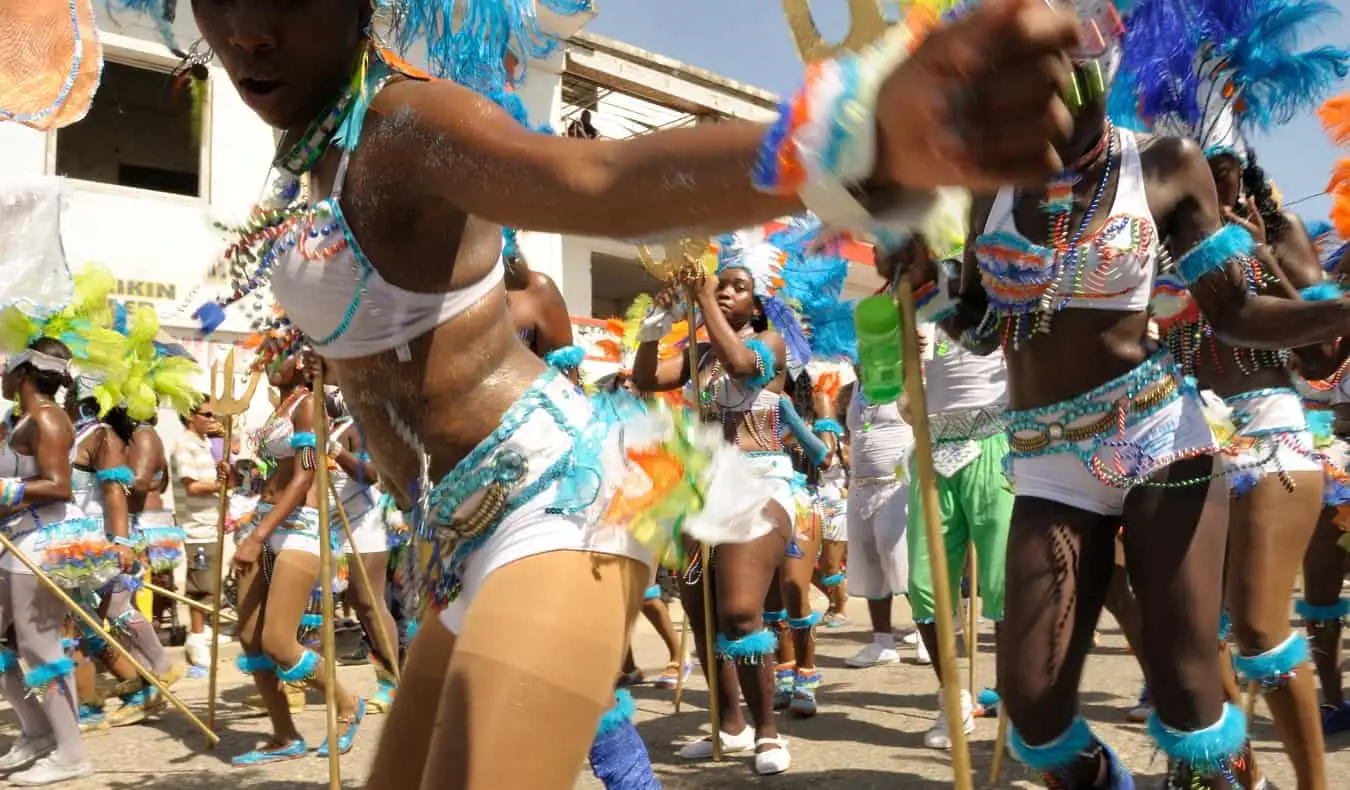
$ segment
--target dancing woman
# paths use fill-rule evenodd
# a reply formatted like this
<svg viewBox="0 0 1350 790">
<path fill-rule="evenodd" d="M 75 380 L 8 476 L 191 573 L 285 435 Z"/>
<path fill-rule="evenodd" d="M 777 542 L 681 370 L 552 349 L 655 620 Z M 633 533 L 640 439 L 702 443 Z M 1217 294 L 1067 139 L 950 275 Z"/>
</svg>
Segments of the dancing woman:
<svg viewBox="0 0 1350 790">
<path fill-rule="evenodd" d="M 509 314 L 518 336 L 530 351 L 544 359 L 554 351 L 573 345 L 573 331 L 567 307 L 560 291 L 552 278 L 530 268 L 518 245 L 518 231 L 508 228 L 503 230 L 503 245 L 502 258 L 505 268 L 503 283 L 506 290 Z"/>
<path fill-rule="evenodd" d="M 1344 578 L 1350 566 L 1344 539 L 1350 505 L 1350 482 L 1346 477 L 1350 462 L 1350 372 L 1350 344 L 1343 339 L 1337 351 L 1339 366 L 1321 381 L 1305 381 L 1301 388 L 1314 428 L 1320 427 L 1327 438 L 1323 451 L 1330 459 L 1323 501 L 1325 505 L 1303 563 L 1303 599 L 1296 602 L 1296 611 L 1304 620 L 1321 688 L 1323 732 L 1327 735 L 1350 730 L 1350 704 L 1344 696 L 1340 651 L 1343 620 L 1350 615 L 1350 601 L 1342 596 Z M 1339 186 L 1333 181 L 1335 208 L 1331 214 L 1340 218 L 1341 228 L 1317 234 L 1326 247 L 1322 267 L 1334 282 L 1343 286 L 1350 253 L 1350 183 L 1342 181 Z M 1350 95 L 1328 101 L 1318 112 L 1335 141 L 1350 146 Z M 1350 159 L 1341 159 L 1338 169 L 1350 172 Z"/>
<path fill-rule="evenodd" d="M 821 549 L 812 581 L 828 599 L 829 605 L 821 621 L 825 628 L 838 628 L 847 624 L 846 604 L 847 600 L 846 565 L 848 540 L 846 509 L 848 462 L 847 432 L 844 425 L 845 415 L 839 404 L 839 395 L 842 390 L 839 373 L 830 371 L 820 375 L 816 388 L 818 418 L 815 422 L 816 431 L 830 433 L 835 437 L 835 449 L 827 459 L 826 466 L 820 471 L 819 480 L 814 492 L 813 505 L 821 521 Z"/>
<path fill-rule="evenodd" d="M 280 391 L 281 401 L 255 436 L 257 454 L 271 470 L 252 518 L 238 526 L 233 564 L 238 575 L 239 636 L 243 652 L 238 661 L 241 670 L 252 675 L 272 721 L 273 736 L 264 747 L 233 758 L 234 766 L 249 766 L 305 757 L 309 749 L 295 725 L 283 683 L 309 684 L 324 690 L 323 659 L 297 639 L 302 626 L 312 631 L 320 573 L 336 573 L 337 569 L 320 567 L 320 535 L 313 480 L 317 456 L 309 384 L 298 367 L 292 340 L 274 335 L 264 341 L 260 363 L 267 367 L 269 383 Z M 342 753 L 349 751 L 366 709 L 366 702 L 340 685 L 335 694 L 338 720 L 342 728 L 337 746 Z M 340 546 L 334 545 L 335 556 L 340 556 Z M 327 744 L 318 750 L 327 755 Z"/>
<path fill-rule="evenodd" d="M 594 481 L 595 463 L 571 458 L 591 409 L 572 388 L 558 385 L 516 339 L 499 280 L 500 224 L 557 232 L 642 236 L 679 228 L 743 226 L 801 209 L 803 183 L 787 181 L 765 196 L 747 179 L 767 128 L 735 123 L 659 132 L 629 141 L 580 140 L 533 135 L 472 90 L 502 94 L 508 48 L 521 64 L 556 42 L 512 28 L 533 21 L 529 4 L 399 2 L 394 33 L 405 42 L 425 41 L 433 70 L 470 82 L 469 87 L 417 78 L 393 67 L 372 43 L 373 4 L 359 0 L 308 0 L 283 6 L 267 0 L 195 0 L 196 23 L 250 108 L 285 133 L 276 212 L 256 218 L 267 231 L 244 239 L 247 250 L 262 253 L 276 298 L 328 361 L 367 433 L 371 457 L 403 508 L 425 495 L 432 512 L 419 526 L 443 550 L 429 600 L 439 617 L 418 631 L 368 788 L 561 787 L 573 781 L 603 710 L 612 704 L 614 677 L 648 572 L 636 544 L 581 514 L 562 483 Z M 1060 133 L 1062 68 L 1025 69 L 1076 41 L 1074 23 L 1034 0 L 998 0 L 993 6 L 931 36 L 908 66 L 894 67 L 903 54 L 904 31 L 862 67 L 877 78 L 860 87 L 847 117 L 867 119 L 838 148 L 859 154 L 813 173 L 810 185 L 873 183 L 921 190 L 946 180 L 981 185 L 1033 178 L 1055 167 L 1047 140 Z M 953 73 L 965 84 L 997 98 L 998 122 L 968 104 L 933 115 L 912 112 L 912 100 L 943 106 Z M 500 759 L 520 747 L 518 722 L 529 719 L 537 729 L 526 760 Z M 950 120 L 1000 134 L 947 142 Z M 298 174 L 308 175 L 317 206 L 298 203 Z M 217 307 L 200 312 L 207 325 L 219 325 Z M 453 266 L 429 267 L 417 262 L 450 259 Z M 835 191 L 839 205 L 862 206 Z M 308 227 L 330 230 L 310 241 Z"/>
<path fill-rule="evenodd" d="M 365 439 L 349 412 L 340 391 L 326 400 L 333 422 L 330 435 L 330 454 L 337 467 L 333 473 L 337 497 L 352 528 L 352 540 L 348 540 L 338 515 L 334 512 L 331 528 L 340 539 L 349 562 L 361 562 L 370 585 L 368 601 L 365 584 L 349 583 L 345 594 L 347 602 L 353 607 L 369 641 L 379 690 L 366 702 L 371 713 L 384 713 L 392 706 L 396 690 L 393 668 L 400 660 L 398 628 L 389 610 L 385 589 L 390 567 L 389 554 L 391 546 L 383 512 L 379 505 L 382 494 L 375 484 L 377 473 L 365 449 Z"/>
<path fill-rule="evenodd" d="M 1288 629 L 1288 601 L 1322 511 L 1325 470 L 1298 393 L 1293 389 L 1286 350 L 1243 347 L 1236 337 L 1215 332 L 1211 312 L 1195 309 L 1177 271 L 1159 278 L 1154 312 L 1164 340 L 1182 371 L 1222 399 L 1236 427 L 1221 459 L 1232 487 L 1225 599 L 1239 653 L 1234 663 L 1240 677 L 1261 685 L 1302 790 L 1320 790 L 1327 786 L 1315 682 L 1305 637 Z M 1272 23 L 1287 25 L 1288 7 L 1283 3 L 1254 3 L 1241 15 L 1225 5 L 1210 13 L 1202 2 L 1187 20 L 1189 27 L 1202 32 L 1199 67 L 1173 76 L 1173 83 L 1195 86 L 1193 103 L 1175 99 L 1155 121 L 1156 128 L 1182 133 L 1195 141 L 1209 162 L 1227 235 L 1250 237 L 1258 247 L 1242 268 L 1244 287 L 1251 293 L 1308 301 L 1340 299 L 1341 290 L 1326 282 L 1311 240 L 1300 219 L 1280 210 L 1268 181 L 1244 141 L 1244 132 L 1302 104 L 1315 106 L 1317 85 L 1329 86 L 1350 67 L 1350 53 L 1322 48 L 1308 54 L 1280 52 L 1280 61 L 1306 64 L 1295 79 L 1269 77 L 1269 61 L 1279 44 L 1268 35 Z M 1313 346 L 1300 352 L 1300 362 L 1308 369 L 1331 367 L 1323 351 Z M 1242 85 L 1240 102 L 1233 88 Z"/>
<path fill-rule="evenodd" d="M 0 456 L 1 481 L 0 526 L 16 548 L 65 583 L 90 589 L 106 582 L 117 570 L 110 551 L 103 557 L 59 557 L 60 546 L 102 535 L 97 525 L 86 518 L 72 500 L 72 457 L 75 435 L 68 415 L 54 400 L 60 390 L 74 386 L 69 371 L 72 354 L 63 343 L 51 337 L 40 337 L 25 348 L 11 349 L 5 364 L 3 395 L 23 416 L 7 425 L 5 446 Z M 7 779 L 14 784 L 37 786 L 91 776 L 94 770 L 81 739 L 72 661 L 63 651 L 63 627 L 69 615 L 63 603 L 43 586 L 19 560 L 8 554 L 0 558 L 0 632 L 10 633 L 14 639 L 0 650 L 0 689 L 19 717 L 21 734 L 0 759 L 0 771 L 12 772 Z"/>
<path fill-rule="evenodd" d="M 1153 704 L 1150 733 L 1169 758 L 1169 787 L 1223 786 L 1246 742 L 1246 719 L 1237 707 L 1225 704 L 1213 657 L 1227 526 L 1226 483 L 1215 479 L 1217 448 L 1195 389 L 1182 378 L 1170 356 L 1147 339 L 1149 301 L 1165 248 L 1180 280 L 1219 335 L 1240 346 L 1279 349 L 1330 340 L 1350 329 L 1350 301 L 1299 302 L 1248 293 L 1241 269 L 1251 261 L 1255 245 L 1243 228 L 1222 227 L 1213 181 L 1202 150 L 1188 139 L 1142 136 L 1116 128 L 1105 118 L 1105 93 L 1121 61 L 1119 19 L 1097 4 L 1079 8 L 1105 40 L 1101 50 L 1075 56 L 1075 80 L 1082 92 L 1071 140 L 1061 148 L 1069 171 L 1038 189 L 1005 189 L 973 206 L 964 269 L 945 269 L 917 295 L 926 316 L 952 321 L 950 335 L 976 349 L 1001 339 L 1008 365 L 1010 466 L 1016 494 L 1007 551 L 1006 608 L 998 657 L 1001 698 L 1014 726 L 1014 753 L 1060 788 L 1134 787 L 1129 773 L 1077 714 L 1077 686 L 1113 568 L 1115 532 L 1123 524 L 1126 564 L 1142 611 L 1144 656 Z"/>
</svg>

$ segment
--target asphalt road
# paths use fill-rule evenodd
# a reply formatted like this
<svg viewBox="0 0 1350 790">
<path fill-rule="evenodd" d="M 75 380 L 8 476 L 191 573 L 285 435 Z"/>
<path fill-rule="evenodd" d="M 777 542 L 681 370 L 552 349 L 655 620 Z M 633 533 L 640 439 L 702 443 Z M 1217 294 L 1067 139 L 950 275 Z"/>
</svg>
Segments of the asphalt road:
<svg viewBox="0 0 1350 790">
<path fill-rule="evenodd" d="M 720 764 L 683 765 L 674 754 L 679 745 L 707 732 L 706 689 L 699 675 L 692 676 L 680 715 L 673 714 L 673 693 L 640 686 L 634 692 L 639 704 L 638 726 L 665 786 L 673 790 L 767 787 L 819 790 L 826 788 L 855 790 L 951 787 L 952 777 L 948 754 L 924 748 L 922 740 L 936 708 L 936 683 L 930 668 L 912 664 L 912 648 L 901 665 L 863 670 L 845 668 L 844 659 L 870 638 L 863 603 L 854 601 L 849 627 L 819 632 L 818 663 L 824 674 L 819 715 L 809 720 L 785 719 L 784 733 L 790 740 L 794 766 L 784 776 L 756 778 L 748 755 L 730 757 Z M 68 786 L 88 790 L 287 790 L 326 787 L 327 761 L 311 758 L 255 769 L 231 769 L 227 757 L 254 747 L 266 733 L 266 719 L 249 715 L 238 703 L 251 692 L 251 684 L 233 668 L 233 650 L 226 650 L 220 723 L 221 747 L 211 752 L 181 716 L 171 712 L 142 725 L 116 730 L 87 740 L 99 773 L 93 778 Z M 1155 786 L 1165 766 L 1140 726 L 1125 723 L 1125 714 L 1138 692 L 1140 673 L 1113 624 L 1103 621 L 1100 644 L 1091 656 L 1082 695 L 1082 711 L 1140 778 L 1149 777 L 1141 786 Z M 1275 740 L 1268 714 L 1260 707 L 1255 728 L 1259 763 L 1280 787 L 1294 788 L 1292 773 Z M 359 789 L 377 743 L 381 718 L 370 717 L 352 752 L 343 759 L 344 785 Z M 988 776 L 997 728 L 995 719 L 979 720 L 970 746 L 977 787 L 990 787 Z M 634 644 L 640 664 L 660 668 L 665 656 L 659 640 L 643 620 Z M 1350 777 L 1350 736 L 1328 743 L 1328 765 L 1331 777 Z M 298 722 L 312 744 L 322 740 L 323 725 L 321 699 L 311 692 L 311 706 Z M 992 628 L 983 629 L 977 668 L 982 684 L 993 679 Z M 374 679 L 369 667 L 342 667 L 342 679 L 361 692 L 373 691 Z M 206 680 L 184 680 L 175 690 L 196 710 L 204 706 Z M 1039 787 L 1020 766 L 1008 759 L 1001 787 Z M 0 706 L 0 745 L 16 728 L 11 710 Z M 576 788 L 594 790 L 600 783 L 585 774 Z M 903 602 L 897 602 L 896 623 L 907 621 Z M 517 758 L 529 752 L 527 737 Z"/>
</svg>

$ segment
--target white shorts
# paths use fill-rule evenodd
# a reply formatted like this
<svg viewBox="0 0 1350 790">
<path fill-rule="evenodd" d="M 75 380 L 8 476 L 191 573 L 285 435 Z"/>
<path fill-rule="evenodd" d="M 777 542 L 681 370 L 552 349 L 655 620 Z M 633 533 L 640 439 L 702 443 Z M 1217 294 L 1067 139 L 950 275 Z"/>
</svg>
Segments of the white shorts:
<svg viewBox="0 0 1350 790">
<path fill-rule="evenodd" d="M 558 505 L 563 480 L 552 482 L 535 495 L 516 506 L 489 531 L 485 540 L 467 558 L 459 570 L 460 593 L 439 612 L 439 620 L 450 632 L 459 634 L 475 597 L 493 571 L 508 564 L 532 556 L 559 551 L 575 551 L 632 558 L 653 566 L 651 553 L 627 529 L 605 525 L 599 520 L 613 488 L 600 490 L 589 508 L 577 513 L 548 512 Z M 481 492 L 483 485 L 473 485 L 474 476 L 511 453 L 527 461 L 524 474 L 511 488 L 512 493 L 528 488 L 558 461 L 574 451 L 575 440 L 567 429 L 577 430 L 591 421 L 591 403 L 567 380 L 550 372 L 508 410 L 501 419 L 501 426 L 519 425 L 502 439 L 494 434 L 476 448 L 491 447 L 480 464 L 467 469 L 462 462 L 439 482 L 432 493 L 433 507 L 438 490 L 467 486 Z M 607 456 L 606 468 L 622 464 L 617 432 L 601 451 Z M 473 493 L 453 511 L 458 516 L 469 516 L 482 497 Z M 600 483 L 588 471 L 567 481 L 568 486 Z M 568 425 L 560 426 L 552 415 L 555 411 Z M 541 393 L 549 403 L 547 408 L 539 404 Z"/>
<path fill-rule="evenodd" d="M 1237 429 L 1231 440 L 1226 442 L 1220 457 L 1232 490 L 1237 495 L 1244 493 L 1263 477 L 1284 472 L 1324 472 L 1322 455 L 1316 449 L 1301 399 L 1292 389 L 1278 388 L 1246 393 L 1224 399 L 1224 404 L 1232 410 L 1232 420 Z"/>
<path fill-rule="evenodd" d="M 772 500 L 780 505 L 787 514 L 789 526 L 795 528 L 799 506 L 803 504 L 804 489 L 798 489 L 794 484 L 797 474 L 792 465 L 790 455 L 782 452 L 752 452 L 747 454 L 751 468 L 773 484 Z"/>
<path fill-rule="evenodd" d="M 846 505 L 846 528 L 849 541 L 847 571 L 849 597 L 878 599 L 905 594 L 908 590 L 908 553 L 906 535 L 908 516 L 909 483 L 898 478 L 891 482 L 870 482 L 855 478 L 850 484 Z"/>
<path fill-rule="evenodd" d="M 340 516 L 334 512 L 330 517 L 331 526 L 343 554 L 375 554 L 389 552 L 388 532 L 383 511 L 369 494 L 355 496 L 343 505 L 351 527 L 355 550 L 353 552 L 353 543 L 349 540 Z"/>
<path fill-rule="evenodd" d="M 1100 515 L 1122 515 L 1127 494 L 1153 474 L 1182 459 L 1217 453 L 1215 440 L 1198 393 L 1182 380 L 1168 356 L 1159 354 L 1128 373 L 1070 401 L 1036 409 L 1006 412 L 1011 449 L 1008 455 L 1010 472 L 1017 496 L 1041 498 Z M 1065 434 L 1103 424 L 1103 430 L 1079 441 L 1070 441 Z M 1124 431 L 1119 430 L 1117 412 L 1129 392 L 1134 396 L 1124 419 Z"/>
<path fill-rule="evenodd" d="M 817 489 L 814 504 L 821 518 L 822 540 L 838 542 L 847 542 L 848 538 L 846 504 L 846 499 L 843 489 L 837 484 L 821 483 Z"/>
</svg>

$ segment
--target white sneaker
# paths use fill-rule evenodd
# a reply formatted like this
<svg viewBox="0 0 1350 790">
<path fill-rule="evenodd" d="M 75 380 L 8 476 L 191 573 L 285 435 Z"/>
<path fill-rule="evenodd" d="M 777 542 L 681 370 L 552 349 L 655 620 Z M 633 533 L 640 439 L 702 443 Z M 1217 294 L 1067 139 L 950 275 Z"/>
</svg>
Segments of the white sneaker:
<svg viewBox="0 0 1350 790">
<path fill-rule="evenodd" d="M 938 700 L 938 713 L 933 727 L 924 735 L 924 742 L 926 747 L 934 749 L 951 749 L 950 730 L 943 701 L 943 695 L 939 691 Z M 964 733 L 968 735 L 972 734 L 974 730 L 973 709 L 972 699 L 969 691 L 961 690 L 961 709 Z"/>
<path fill-rule="evenodd" d="M 753 727 L 747 725 L 739 734 L 720 733 L 721 754 L 728 754 L 748 752 L 755 747 L 755 735 Z M 676 755 L 682 759 L 709 759 L 712 755 L 712 739 L 708 738 L 688 744 L 680 749 Z"/>
<path fill-rule="evenodd" d="M 863 647 L 853 655 L 845 659 L 846 666 L 857 668 L 866 668 L 883 665 L 898 664 L 900 660 L 898 653 L 894 647 L 886 647 L 873 641 Z"/>
<path fill-rule="evenodd" d="M 902 636 L 902 643 L 908 646 L 913 646 L 921 641 L 917 629 L 908 631 Z"/>
<path fill-rule="evenodd" d="M 7 780 L 13 785 L 29 787 L 44 786 L 88 777 L 94 775 L 94 768 L 91 762 L 87 761 L 81 763 L 69 764 L 59 763 L 53 755 L 39 760 L 30 770 L 11 775 Z"/>
<path fill-rule="evenodd" d="M 229 635 L 222 633 L 218 635 L 218 644 L 223 645 L 230 644 L 233 640 Z M 213 630 L 210 625 L 205 625 L 203 634 L 208 645 L 208 647 L 211 640 L 211 637 Z"/>
<path fill-rule="evenodd" d="M 210 641 L 208 635 L 204 632 L 199 634 L 189 634 L 185 643 L 185 653 L 188 662 L 194 666 L 201 667 L 209 667 L 211 663 Z"/>
<path fill-rule="evenodd" d="M 756 740 L 755 746 L 770 745 L 779 747 L 762 752 L 757 752 L 754 761 L 756 773 L 762 776 L 781 774 L 790 768 L 791 761 L 786 739 L 781 737 L 775 738 L 763 738 Z"/>
<path fill-rule="evenodd" d="M 921 638 L 915 645 L 915 662 L 920 665 L 931 665 L 932 661 L 928 648 Z"/>
<path fill-rule="evenodd" d="M 27 766 L 51 753 L 56 747 L 56 741 L 54 735 L 33 739 L 21 735 L 12 742 L 7 753 L 0 757 L 0 771 L 15 771 Z"/>
</svg>

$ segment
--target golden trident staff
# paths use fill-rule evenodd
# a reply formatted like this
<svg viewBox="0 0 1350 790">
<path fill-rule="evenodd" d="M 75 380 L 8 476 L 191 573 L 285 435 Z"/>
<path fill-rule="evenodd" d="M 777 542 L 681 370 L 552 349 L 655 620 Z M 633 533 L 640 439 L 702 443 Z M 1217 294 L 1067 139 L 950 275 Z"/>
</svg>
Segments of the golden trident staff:
<svg viewBox="0 0 1350 790">
<path fill-rule="evenodd" d="M 915 455 L 935 596 L 935 617 L 938 628 L 940 666 L 944 669 L 941 683 L 948 722 L 960 722 L 962 718 L 950 581 L 941 529 L 941 517 L 932 449 L 932 440 L 922 375 L 913 292 L 908 274 L 901 274 L 895 293 L 902 317 L 902 355 L 905 378 L 905 391 L 909 401 L 915 440 Z M 865 48 L 885 34 L 887 24 L 880 0 L 849 0 L 850 24 L 844 40 L 836 45 L 827 45 L 815 23 L 807 0 L 782 0 L 783 9 L 800 55 L 805 62 Z M 951 726 L 952 756 L 955 787 L 959 790 L 971 790 L 973 784 L 967 740 L 963 728 L 957 724 Z"/>
<path fill-rule="evenodd" d="M 328 492 L 331 486 L 327 461 L 328 425 L 326 406 L 323 395 L 324 368 L 321 364 L 312 385 L 316 452 L 314 489 L 322 493 L 317 497 L 318 507 L 320 554 L 320 583 L 322 612 L 321 641 L 324 658 L 324 679 L 330 790 L 341 790 L 340 758 L 336 700 L 336 651 L 334 625 L 333 578 L 334 573 Z"/>
<path fill-rule="evenodd" d="M 216 715 L 218 672 L 219 638 L 223 600 L 225 526 L 229 508 L 229 475 L 220 487 L 215 552 L 212 569 L 214 585 L 211 619 L 212 633 L 208 682 L 208 725 L 214 730 Z M 224 360 L 223 373 L 219 364 L 212 368 L 211 398 L 215 414 L 223 419 L 224 435 L 224 456 L 227 460 L 231 452 L 235 417 L 246 412 L 257 387 L 261 372 L 254 369 L 242 397 L 235 397 L 235 351 L 231 349 Z"/>
<path fill-rule="evenodd" d="M 697 353 L 696 306 L 693 289 L 697 279 L 709 274 L 704 259 L 708 252 L 710 240 L 706 238 L 683 239 L 677 245 L 680 255 L 679 259 L 656 261 L 647 247 L 638 245 L 640 261 L 650 274 L 665 283 L 685 282 L 686 319 L 688 330 L 688 357 L 690 385 L 693 396 L 693 406 L 701 411 L 699 375 Z M 709 660 L 704 668 L 709 690 L 709 711 L 711 723 L 712 758 L 715 763 L 721 759 L 718 689 L 718 665 L 715 654 L 715 639 L 711 585 L 711 546 L 702 543 L 699 556 L 701 565 L 705 643 L 705 655 Z M 686 612 L 682 630 L 680 652 L 680 665 L 676 693 L 676 712 L 678 712 L 683 689 L 685 651 L 689 626 Z"/>
</svg>

